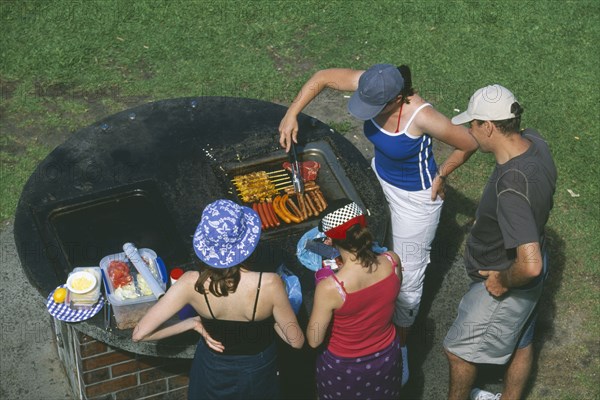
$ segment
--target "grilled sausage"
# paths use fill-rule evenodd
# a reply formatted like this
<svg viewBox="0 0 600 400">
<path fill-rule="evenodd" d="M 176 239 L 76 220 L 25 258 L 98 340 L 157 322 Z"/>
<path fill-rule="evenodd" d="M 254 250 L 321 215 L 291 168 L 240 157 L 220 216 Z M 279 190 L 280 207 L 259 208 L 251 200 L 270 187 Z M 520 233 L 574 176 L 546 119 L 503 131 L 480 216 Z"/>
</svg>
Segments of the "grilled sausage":
<svg viewBox="0 0 600 400">
<path fill-rule="evenodd" d="M 269 212 L 267 203 L 265 202 L 261 202 L 260 204 L 260 208 L 261 207 L 269 228 L 274 228 L 275 226 L 275 224 L 271 217 Z"/>
<path fill-rule="evenodd" d="M 272 201 L 271 199 L 267 199 L 266 206 L 272 221 L 275 223 L 275 226 L 280 226 L 280 222 L 279 219 L 275 213 L 273 207 Z"/>
<path fill-rule="evenodd" d="M 304 190 L 305 193 L 317 190 L 320 188 L 318 185 L 314 185 L 310 187 L 305 187 Z M 295 190 L 293 186 L 289 186 L 284 189 L 287 194 L 290 195 L 295 193 Z"/>
<path fill-rule="evenodd" d="M 306 208 L 306 204 L 304 199 L 304 195 L 301 193 L 297 193 L 297 198 L 300 210 L 302 215 L 302 219 L 305 220 L 309 217 L 308 216 Z"/>
<path fill-rule="evenodd" d="M 278 217 L 279 217 L 286 223 L 291 223 L 291 219 L 289 219 L 285 213 L 281 210 L 280 205 L 281 195 L 280 197 L 279 195 L 274 198 L 273 203 L 273 208 Z"/>
<path fill-rule="evenodd" d="M 322 208 L 324 211 L 327 207 L 327 203 L 323 194 L 320 190 L 316 190 L 316 195 L 322 206 Z"/>
<path fill-rule="evenodd" d="M 310 198 L 317 212 L 319 213 L 322 211 L 320 202 L 318 200 L 315 194 L 316 191 L 312 191 L 308 193 L 308 195 Z"/>
<path fill-rule="evenodd" d="M 312 216 L 316 216 L 313 212 L 313 211 L 308 202 L 309 200 L 309 195 L 306 193 L 302 195 L 303 203 L 305 207 L 305 211 L 307 216 L 307 218 Z"/>
<path fill-rule="evenodd" d="M 266 229 L 266 223 L 263 216 L 261 215 L 261 211 L 259 205 L 259 203 L 252 203 L 252 207 L 254 211 L 258 214 L 261 221 L 261 227 L 263 230 Z"/>
<path fill-rule="evenodd" d="M 288 197 L 287 201 L 287 205 L 288 205 L 292 213 L 298 218 L 299 218 L 301 222 L 303 220 L 301 211 L 299 209 L 295 203 L 294 203 L 293 199 Z"/>
<path fill-rule="evenodd" d="M 265 214 L 265 219 L 267 220 L 267 224 L 269 228 L 273 228 L 275 227 L 275 223 L 272 220 L 269 213 L 267 203 L 265 202 L 261 202 L 261 206 L 263 211 L 264 216 Z"/>
<path fill-rule="evenodd" d="M 280 207 L 281 209 L 291 221 L 297 223 L 301 222 L 301 219 L 297 217 L 288 210 L 287 206 L 288 194 L 285 194 L 280 201 Z"/>
<path fill-rule="evenodd" d="M 312 200 L 310 195 L 308 194 L 306 194 L 305 199 L 306 199 L 307 207 L 310 211 L 311 214 L 316 217 L 317 215 L 318 217 L 319 213 Z"/>
</svg>

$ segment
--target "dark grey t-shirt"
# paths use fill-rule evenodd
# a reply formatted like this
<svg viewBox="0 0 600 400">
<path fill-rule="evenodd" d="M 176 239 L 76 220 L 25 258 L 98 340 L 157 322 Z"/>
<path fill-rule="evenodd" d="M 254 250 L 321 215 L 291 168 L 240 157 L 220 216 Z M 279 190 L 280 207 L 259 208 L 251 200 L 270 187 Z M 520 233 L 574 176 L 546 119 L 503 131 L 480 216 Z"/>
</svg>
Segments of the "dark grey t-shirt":
<svg viewBox="0 0 600 400">
<path fill-rule="evenodd" d="M 516 249 L 519 245 L 540 241 L 553 204 L 553 196 L 556 184 L 557 172 L 548 145 L 537 132 L 527 128 L 521 135 L 533 142 L 526 152 L 501 165 L 497 164 L 484 189 L 476 214 L 476 221 L 467 240 L 465 255 L 465 263 L 468 274 L 475 280 L 482 280 L 477 270 L 504 270 L 510 267 L 516 256 Z"/>
</svg>

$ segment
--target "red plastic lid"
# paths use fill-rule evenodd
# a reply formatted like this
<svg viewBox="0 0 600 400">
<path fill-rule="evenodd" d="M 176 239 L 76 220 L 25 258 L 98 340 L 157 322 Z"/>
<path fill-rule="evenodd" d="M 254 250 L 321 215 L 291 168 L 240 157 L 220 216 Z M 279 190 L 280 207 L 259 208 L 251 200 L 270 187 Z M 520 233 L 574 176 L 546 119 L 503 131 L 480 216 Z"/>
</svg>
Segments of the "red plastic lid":
<svg viewBox="0 0 600 400">
<path fill-rule="evenodd" d="M 179 268 L 175 268 L 171 270 L 170 274 L 170 278 L 174 280 L 178 280 L 184 273 L 183 269 Z"/>
</svg>

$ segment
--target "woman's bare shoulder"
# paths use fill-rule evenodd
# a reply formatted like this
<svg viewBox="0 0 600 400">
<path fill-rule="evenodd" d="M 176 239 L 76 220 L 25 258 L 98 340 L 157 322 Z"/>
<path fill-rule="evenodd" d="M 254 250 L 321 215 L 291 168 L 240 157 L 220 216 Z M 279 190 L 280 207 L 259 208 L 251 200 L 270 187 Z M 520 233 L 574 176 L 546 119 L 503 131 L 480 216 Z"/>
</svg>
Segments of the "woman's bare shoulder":
<svg viewBox="0 0 600 400">
<path fill-rule="evenodd" d="M 247 285 L 254 286 L 258 284 L 259 278 L 261 282 L 261 288 L 267 288 L 281 283 L 281 279 L 278 274 L 269 272 L 259 272 L 246 270 L 242 272 L 248 279 L 242 279 Z"/>
<path fill-rule="evenodd" d="M 391 267 L 394 262 L 396 265 L 400 265 L 400 259 L 398 255 L 392 251 L 386 251 L 386 252 L 379 255 L 378 258 L 379 265 L 383 264 L 387 266 Z M 392 260 L 390 260 L 390 256 L 391 258 Z"/>
<path fill-rule="evenodd" d="M 339 281 L 343 285 L 346 280 L 346 282 L 351 279 L 347 276 L 343 276 L 345 275 L 340 272 L 336 274 L 336 279 L 333 275 L 325 278 L 318 282 L 316 289 L 320 290 L 324 294 L 327 296 L 339 296 L 339 291 L 340 285 Z"/>
<path fill-rule="evenodd" d="M 265 285 L 273 285 L 273 286 L 282 284 L 282 280 L 280 276 L 276 273 L 272 272 L 263 272 L 262 275 L 262 283 Z"/>
<path fill-rule="evenodd" d="M 192 270 L 184 273 L 179 279 L 185 282 L 196 282 L 198 279 L 200 275 L 198 271 Z"/>
<path fill-rule="evenodd" d="M 426 104 L 431 104 L 427 107 L 423 107 L 415 117 L 415 123 L 420 129 L 429 133 L 435 133 L 431 130 L 437 130 L 433 128 L 444 128 L 451 122 L 448 118 L 437 110 L 433 105 L 425 100 L 419 97 L 419 100 L 414 103 L 413 107 L 415 111 L 419 107 Z"/>
</svg>

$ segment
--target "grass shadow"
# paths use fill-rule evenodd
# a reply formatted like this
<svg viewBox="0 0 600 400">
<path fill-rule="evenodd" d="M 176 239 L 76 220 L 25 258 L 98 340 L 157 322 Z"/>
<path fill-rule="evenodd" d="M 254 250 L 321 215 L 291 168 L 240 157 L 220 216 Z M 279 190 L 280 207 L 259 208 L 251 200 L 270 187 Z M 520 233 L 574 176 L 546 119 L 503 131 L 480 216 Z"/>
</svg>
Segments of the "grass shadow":
<svg viewBox="0 0 600 400">
<path fill-rule="evenodd" d="M 467 197 L 450 186 L 446 187 L 446 197 L 435 238 L 432 244 L 431 261 L 425 274 L 424 289 L 419 312 L 408 339 L 410 374 L 410 380 L 403 389 L 401 397 L 410 399 L 423 398 L 426 383 L 423 369 L 426 357 L 433 347 L 436 334 L 436 327 L 441 326 L 430 314 L 434 300 L 439 292 L 446 276 L 457 258 L 462 254 L 464 238 L 467 234 L 474 219 L 477 203 Z M 458 221 L 466 218 L 467 223 L 462 223 Z"/>
<path fill-rule="evenodd" d="M 557 315 L 557 308 L 555 297 L 561 287 L 566 266 L 565 249 L 565 243 L 555 230 L 546 228 L 546 233 L 548 253 L 549 274 L 544 286 L 542 294 L 538 304 L 538 316 L 535 329 L 533 347 L 534 345 L 534 359 L 532 369 L 523 397 L 527 398 L 533 388 L 539 369 L 537 361 L 540 353 L 547 342 L 554 338 L 555 332 L 554 325 L 554 321 Z M 479 387 L 485 388 L 489 390 L 501 391 L 506 365 L 483 365 L 479 367 L 479 372 L 475 385 Z M 539 395 L 552 395 L 551 391 L 546 393 L 542 390 Z"/>
<path fill-rule="evenodd" d="M 555 337 L 555 331 L 554 322 L 557 317 L 557 309 L 556 296 L 562 285 L 564 274 L 566 267 L 566 244 L 562 237 L 555 230 L 547 228 L 545 233 L 547 242 L 549 275 L 544 284 L 543 291 L 538 306 L 538 318 L 536 324 L 534 336 L 534 361 L 529 381 L 524 394 L 524 398 L 530 393 L 536 380 L 540 365 L 536 362 L 544 346 Z M 549 390 L 547 393 L 539 393 L 542 395 L 553 395 Z"/>
</svg>

